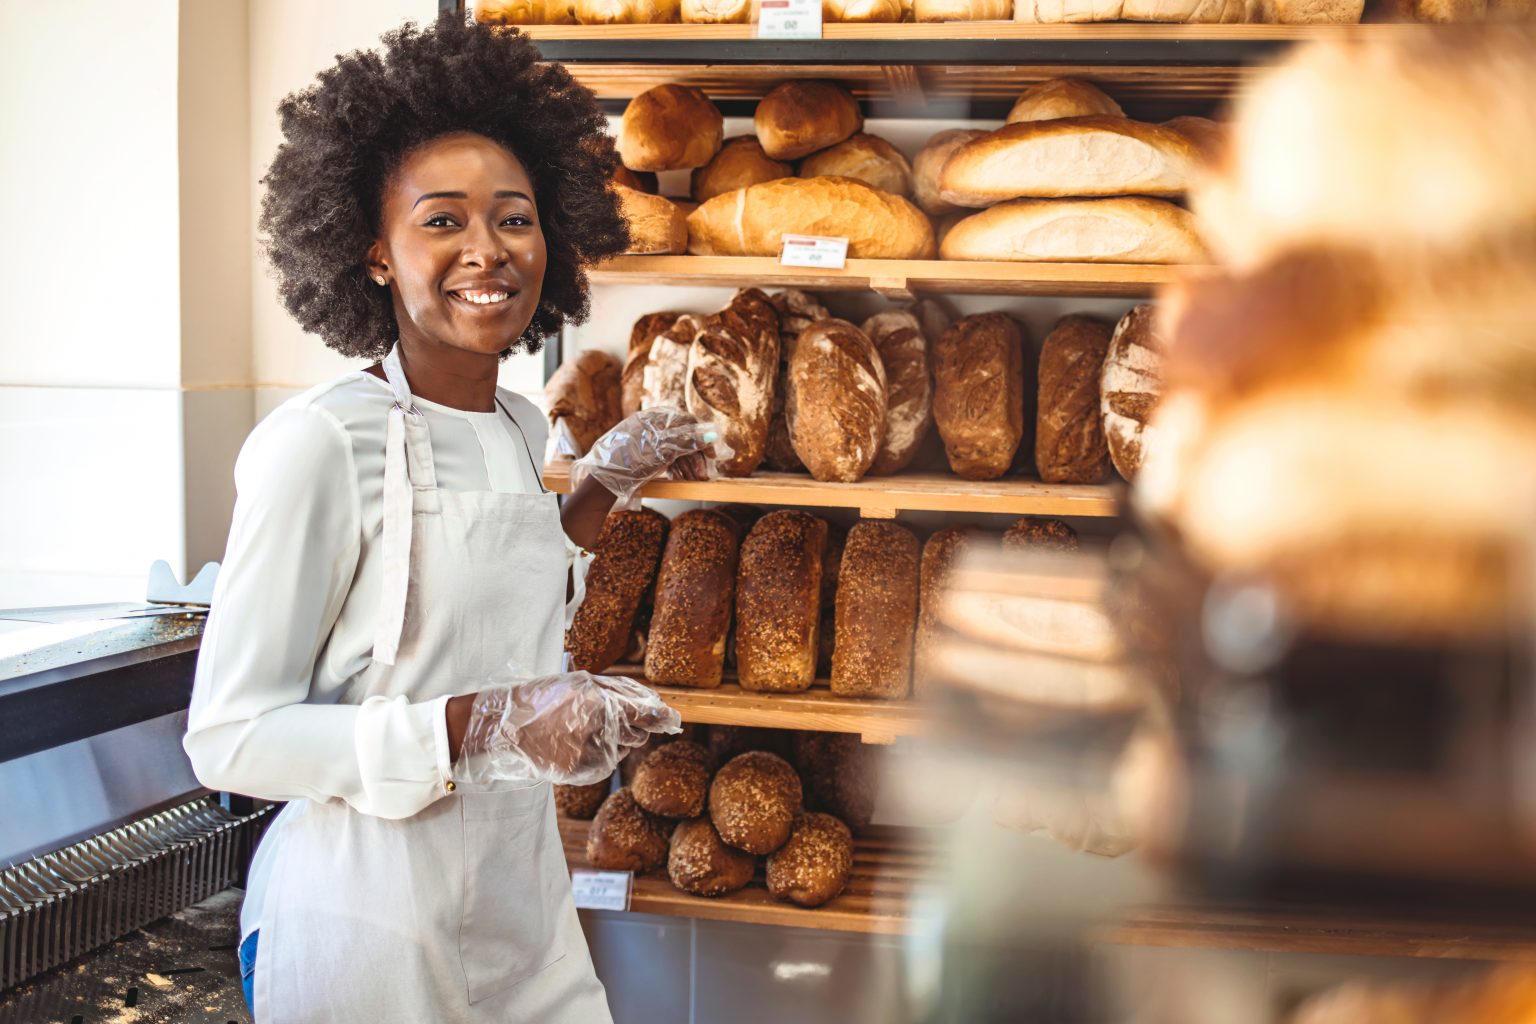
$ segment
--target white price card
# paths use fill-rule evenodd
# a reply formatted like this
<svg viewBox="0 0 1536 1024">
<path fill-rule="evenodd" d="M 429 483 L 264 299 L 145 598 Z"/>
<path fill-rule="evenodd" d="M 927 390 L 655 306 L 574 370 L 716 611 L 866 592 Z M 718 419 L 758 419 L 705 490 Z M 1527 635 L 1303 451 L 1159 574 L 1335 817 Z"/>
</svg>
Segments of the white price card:
<svg viewBox="0 0 1536 1024">
<path fill-rule="evenodd" d="M 848 239 L 805 235 L 785 234 L 782 238 L 782 246 L 779 261 L 781 265 L 829 269 L 843 269 L 846 263 L 848 244 Z"/>
<path fill-rule="evenodd" d="M 756 38 L 783 39 L 820 39 L 822 35 L 822 0 L 760 0 Z"/>
<path fill-rule="evenodd" d="M 629 909 L 633 877 L 633 872 L 620 872 L 577 870 L 571 873 L 571 883 L 575 906 L 584 909 L 625 911 Z"/>
</svg>

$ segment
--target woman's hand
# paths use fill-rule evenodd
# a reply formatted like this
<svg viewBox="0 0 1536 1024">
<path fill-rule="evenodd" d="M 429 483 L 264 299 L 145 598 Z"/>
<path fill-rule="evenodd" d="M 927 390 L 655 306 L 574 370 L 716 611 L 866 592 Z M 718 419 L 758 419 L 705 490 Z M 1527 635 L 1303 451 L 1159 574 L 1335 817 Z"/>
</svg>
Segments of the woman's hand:
<svg viewBox="0 0 1536 1024">
<path fill-rule="evenodd" d="M 679 479 L 705 479 L 708 471 L 707 459 L 714 457 L 718 434 L 713 426 L 677 409 L 664 407 L 640 411 L 626 418 L 597 440 L 587 454 L 573 463 L 571 474 L 573 489 L 589 478 L 598 482 L 627 505 L 645 483 L 670 471 Z"/>
</svg>

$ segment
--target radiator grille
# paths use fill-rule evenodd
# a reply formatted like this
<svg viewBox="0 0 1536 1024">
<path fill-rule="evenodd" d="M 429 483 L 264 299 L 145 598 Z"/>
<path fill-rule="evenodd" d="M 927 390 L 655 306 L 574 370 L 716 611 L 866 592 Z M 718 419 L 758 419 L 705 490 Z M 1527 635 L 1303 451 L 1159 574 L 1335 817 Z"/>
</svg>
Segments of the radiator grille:
<svg viewBox="0 0 1536 1024">
<path fill-rule="evenodd" d="M 245 816 L 234 815 L 213 802 L 204 800 L 178 806 L 75 845 L 0 871 L 0 992 L 107 944 L 137 929 L 236 884 L 271 811 L 270 807 Z"/>
</svg>

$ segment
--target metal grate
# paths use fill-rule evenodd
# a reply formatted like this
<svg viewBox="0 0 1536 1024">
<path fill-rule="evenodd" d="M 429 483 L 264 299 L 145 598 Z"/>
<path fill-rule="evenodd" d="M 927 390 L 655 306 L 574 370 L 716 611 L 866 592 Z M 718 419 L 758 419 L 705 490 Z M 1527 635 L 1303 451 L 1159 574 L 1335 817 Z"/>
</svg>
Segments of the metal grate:
<svg viewBox="0 0 1536 1024">
<path fill-rule="evenodd" d="M 268 807 L 246 816 L 235 815 L 204 799 L 165 811 L 67 848 L 0 871 L 0 992 L 112 942 L 132 931 L 236 884 L 272 809 Z"/>
</svg>

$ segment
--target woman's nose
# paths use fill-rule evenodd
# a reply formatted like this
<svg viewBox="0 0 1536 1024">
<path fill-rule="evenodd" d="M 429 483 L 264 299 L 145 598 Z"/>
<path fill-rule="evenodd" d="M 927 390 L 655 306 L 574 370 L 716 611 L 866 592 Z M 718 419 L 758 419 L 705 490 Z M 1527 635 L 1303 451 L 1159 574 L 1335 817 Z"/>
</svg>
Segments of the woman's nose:
<svg viewBox="0 0 1536 1024">
<path fill-rule="evenodd" d="M 461 264 L 467 266 L 483 267 L 496 266 L 509 262 L 510 254 L 497 232 L 484 223 L 476 223 L 467 231 L 461 255 Z"/>
</svg>

